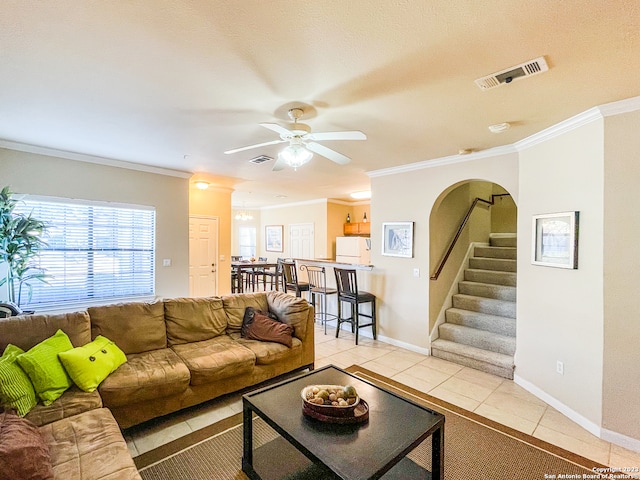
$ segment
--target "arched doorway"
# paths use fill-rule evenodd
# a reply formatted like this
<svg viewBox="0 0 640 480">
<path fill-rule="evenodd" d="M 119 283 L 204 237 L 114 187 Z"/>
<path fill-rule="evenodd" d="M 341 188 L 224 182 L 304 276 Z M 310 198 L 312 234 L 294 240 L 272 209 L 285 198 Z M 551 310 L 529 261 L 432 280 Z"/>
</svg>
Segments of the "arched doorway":
<svg viewBox="0 0 640 480">
<path fill-rule="evenodd" d="M 430 312 L 431 352 L 434 356 L 509 378 L 513 378 L 515 345 L 517 222 L 517 208 L 509 192 L 497 184 L 480 180 L 470 180 L 453 185 L 442 193 L 434 204 L 430 216 Z"/>
</svg>

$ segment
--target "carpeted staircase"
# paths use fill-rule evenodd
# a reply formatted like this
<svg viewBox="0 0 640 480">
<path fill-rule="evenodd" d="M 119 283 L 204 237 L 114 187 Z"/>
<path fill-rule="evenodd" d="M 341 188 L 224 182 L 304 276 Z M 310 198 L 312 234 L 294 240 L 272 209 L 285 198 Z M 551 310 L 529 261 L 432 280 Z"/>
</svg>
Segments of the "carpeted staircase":
<svg viewBox="0 0 640 480">
<path fill-rule="evenodd" d="M 474 256 L 469 259 L 469 268 L 464 271 L 464 281 L 459 283 L 459 293 L 453 296 L 453 307 L 446 310 L 446 321 L 439 326 L 439 338 L 431 344 L 431 355 L 513 380 L 516 336 L 516 234 L 491 234 L 490 239 L 490 246 L 475 246 Z"/>
</svg>

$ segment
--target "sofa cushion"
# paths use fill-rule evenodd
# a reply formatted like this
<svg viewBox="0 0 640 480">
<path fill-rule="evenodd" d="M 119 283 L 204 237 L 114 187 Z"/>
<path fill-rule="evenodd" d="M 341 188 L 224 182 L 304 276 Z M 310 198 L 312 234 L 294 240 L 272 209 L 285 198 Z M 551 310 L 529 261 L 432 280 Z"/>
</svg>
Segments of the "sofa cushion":
<svg viewBox="0 0 640 480">
<path fill-rule="evenodd" d="M 105 406 L 119 406 L 131 404 L 145 400 L 163 397 L 183 392 L 187 389 L 190 379 L 190 372 L 184 362 L 170 349 L 161 349 L 137 354 L 127 355 L 127 363 L 122 365 L 102 382 L 98 388 Z"/>
<path fill-rule="evenodd" d="M 224 306 L 228 319 L 227 333 L 240 333 L 246 308 L 251 307 L 264 312 L 269 311 L 269 306 L 267 302 L 267 296 L 263 291 L 256 293 L 248 293 L 224 296 L 222 298 Z"/>
<path fill-rule="evenodd" d="M 174 345 L 202 341 L 224 334 L 227 327 L 227 316 L 225 312 L 222 299 L 218 297 L 207 297 L 205 298 L 187 298 L 165 299 L 164 306 L 168 345 Z"/>
<path fill-rule="evenodd" d="M 245 314 L 241 331 L 241 337 L 254 340 L 279 343 L 291 348 L 292 344 L 292 340 L 293 328 L 287 324 L 274 319 L 251 307 L 247 307 Z"/>
<path fill-rule="evenodd" d="M 172 347 L 187 366 L 191 374 L 191 385 L 197 385 L 209 383 L 226 378 L 249 372 L 255 364 L 255 355 L 249 350 L 225 335 L 208 340 L 186 344 L 176 345 Z"/>
<path fill-rule="evenodd" d="M 81 347 L 77 347 L 67 351 L 58 354 L 59 358 L 68 374 L 76 385 L 82 390 L 88 392 L 94 391 L 101 382 L 121 365 L 127 361 L 125 354 L 111 341 L 105 337 L 98 335 L 95 340 Z"/>
<path fill-rule="evenodd" d="M 51 404 L 46 406 L 41 403 L 37 404 L 25 417 L 37 426 L 41 426 L 56 421 L 94 409 L 103 407 L 102 400 L 97 391 L 91 392 L 83 392 L 77 386 L 73 385 L 59 398 Z"/>
<path fill-rule="evenodd" d="M 52 480 L 54 476 L 49 450 L 42 435 L 34 424 L 12 413 L 5 411 L 0 414 L 0 479 L 5 480 Z"/>
<path fill-rule="evenodd" d="M 255 356 L 257 365 L 267 365 L 279 362 L 285 359 L 300 355 L 302 347 L 302 342 L 296 338 L 292 338 L 292 344 L 290 348 L 282 344 L 242 338 L 237 334 L 232 334 L 232 338 L 245 347 L 251 350 Z"/>
<path fill-rule="evenodd" d="M 312 308 L 306 300 L 302 298 L 295 297 L 280 291 L 271 291 L 266 294 L 268 305 L 268 310 L 275 315 L 282 321 L 290 325 L 294 328 L 294 336 L 304 341 L 307 333 L 306 331 L 311 308 Z"/>
<path fill-rule="evenodd" d="M 88 312 L 75 312 L 75 313 L 48 315 L 26 315 L 4 318 L 0 324 L 0 352 L 3 352 L 8 344 L 13 344 L 26 351 L 45 339 L 51 336 L 61 329 L 66 333 L 73 346 L 83 345 L 91 341 L 91 327 Z"/>
<path fill-rule="evenodd" d="M 58 357 L 59 353 L 72 349 L 73 347 L 68 337 L 62 330 L 58 330 L 55 334 L 36 345 L 26 352 L 16 356 L 18 363 L 28 375 L 33 385 L 37 395 L 45 405 L 49 405 L 63 394 L 72 384 L 71 380 Z"/>
<path fill-rule="evenodd" d="M 133 302 L 94 307 L 89 307 L 88 311 L 91 321 L 91 334 L 93 339 L 101 335 L 115 342 L 126 355 L 167 348 L 166 331 L 164 316 L 164 305 L 162 301 L 155 302 Z"/>
<path fill-rule="evenodd" d="M 70 480 L 74 479 L 91 480 L 105 479 L 132 480 L 137 480 L 141 478 L 137 471 L 119 427 L 109 410 L 105 408 L 100 408 L 74 416 L 40 427 L 40 432 L 49 448 L 55 478 Z"/>
<path fill-rule="evenodd" d="M 25 372 L 18 364 L 16 360 L 17 356 L 25 352 L 21 349 L 13 345 L 9 344 L 0 358 L 0 404 L 15 409 L 20 417 L 24 417 L 37 403 L 36 395 L 31 381 Z"/>
</svg>

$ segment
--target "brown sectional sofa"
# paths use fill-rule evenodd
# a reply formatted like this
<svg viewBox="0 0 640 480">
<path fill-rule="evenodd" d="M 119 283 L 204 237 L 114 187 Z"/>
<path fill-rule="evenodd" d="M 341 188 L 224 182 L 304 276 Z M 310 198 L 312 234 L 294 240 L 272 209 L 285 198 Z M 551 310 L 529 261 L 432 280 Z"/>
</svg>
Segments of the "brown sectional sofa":
<svg viewBox="0 0 640 480">
<path fill-rule="evenodd" d="M 49 406 L 39 404 L 25 416 L 39 427 L 49 445 L 56 479 L 140 479 L 119 430 L 259 383 L 285 373 L 314 367 L 314 311 L 306 301 L 278 291 L 232 295 L 221 297 L 165 299 L 150 303 L 137 302 L 88 308 L 85 312 L 54 315 L 31 315 L 0 319 L 0 355 L 9 343 L 26 350 L 62 329 L 69 337 L 74 346 L 84 345 L 100 334 L 108 338 L 127 354 L 127 362 L 106 378 L 94 393 L 83 392 L 74 386 Z M 292 348 L 278 343 L 245 339 L 240 334 L 246 307 L 273 313 L 283 322 L 293 326 Z"/>
</svg>

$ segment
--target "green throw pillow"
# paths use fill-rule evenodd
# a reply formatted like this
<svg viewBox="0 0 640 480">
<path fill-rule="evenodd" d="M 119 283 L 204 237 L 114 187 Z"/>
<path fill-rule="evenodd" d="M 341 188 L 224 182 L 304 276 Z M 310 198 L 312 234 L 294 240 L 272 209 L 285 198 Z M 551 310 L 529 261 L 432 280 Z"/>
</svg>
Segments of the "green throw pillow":
<svg viewBox="0 0 640 480">
<path fill-rule="evenodd" d="M 59 353 L 74 348 L 67 335 L 59 329 L 54 335 L 36 345 L 26 352 L 17 356 L 17 362 L 25 371 L 33 384 L 36 393 L 45 405 L 49 405 L 58 398 L 72 385 L 71 381 L 58 357 Z"/>
<path fill-rule="evenodd" d="M 98 335 L 95 340 L 83 346 L 59 353 L 59 357 L 67 372 L 75 384 L 84 391 L 93 392 L 104 379 L 121 365 L 127 361 L 126 356 L 116 344 L 105 337 Z"/>
<path fill-rule="evenodd" d="M 37 400 L 33 386 L 28 376 L 16 361 L 16 357 L 25 352 L 17 346 L 9 344 L 0 358 L 0 403 L 7 407 L 11 407 L 15 409 L 19 416 L 23 417 L 37 404 Z"/>
</svg>

